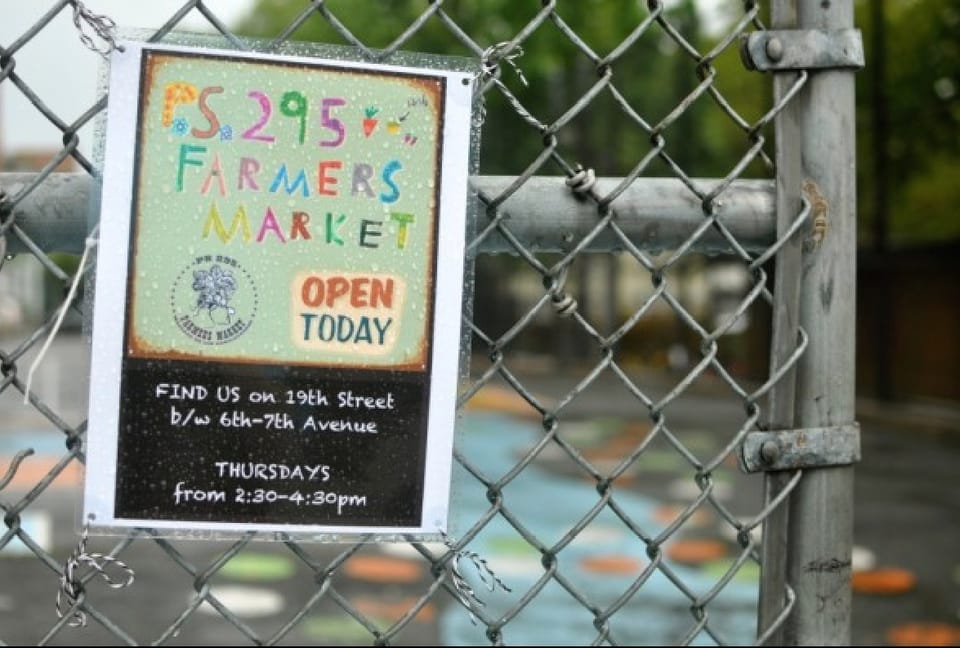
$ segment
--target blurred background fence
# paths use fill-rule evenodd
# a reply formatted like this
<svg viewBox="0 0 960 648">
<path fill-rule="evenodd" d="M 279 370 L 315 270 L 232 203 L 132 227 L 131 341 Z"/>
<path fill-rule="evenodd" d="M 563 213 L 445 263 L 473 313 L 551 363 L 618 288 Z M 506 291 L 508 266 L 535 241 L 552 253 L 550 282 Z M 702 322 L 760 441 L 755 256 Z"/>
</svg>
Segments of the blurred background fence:
<svg viewBox="0 0 960 648">
<path fill-rule="evenodd" d="M 843 427 L 853 422 L 855 249 L 852 70 L 794 70 L 771 75 L 744 68 L 742 41 L 774 28 L 838 30 L 853 26 L 852 2 L 658 2 L 473 0 L 173 2 L 151 40 L 164 43 L 186 28 L 211 32 L 221 47 L 277 51 L 293 40 L 347 45 L 368 61 L 388 62 L 400 50 L 482 58 L 486 72 L 476 83 L 484 105 L 479 175 L 472 180 L 481 207 L 470 248 L 476 279 L 470 327 L 472 358 L 457 451 L 456 545 L 269 545 L 161 540 L 146 530 L 98 547 L 137 569 L 137 584 L 119 595 L 90 574 L 75 607 L 90 619 L 83 636 L 52 612 L 56 579 L 77 537 L 31 513 L 46 506 L 68 521 L 83 456 L 86 370 L 82 321 L 89 302 L 81 292 L 22 406 L 28 369 L 52 324 L 89 230 L 87 210 L 96 175 L 94 122 L 108 100 L 70 101 L 69 68 L 98 58 L 78 38 L 45 40 L 58 24 L 73 23 L 98 46 L 99 3 L 49 0 L 32 6 L 17 33 L 0 42 L 0 103 L 15 103 L 25 125 L 38 121 L 44 146 L 0 147 L 3 264 L 0 268 L 0 398 L 9 422 L 2 447 L 11 480 L 0 481 L 5 526 L 0 551 L 20 555 L 6 582 L 48 583 L 49 597 L 27 603 L 11 588 L 0 602 L 0 640 L 11 642 L 344 642 L 742 643 L 750 641 L 848 642 L 852 469 L 836 468 L 743 475 L 741 452 L 748 435 L 774 429 Z M 866 147 L 884 142 L 900 156 L 868 172 L 873 178 L 908 177 L 906 189 L 875 186 L 861 239 L 915 269 L 905 245 L 937 246 L 955 234 L 948 222 L 918 225 L 900 215 L 935 194 L 927 182 L 957 183 L 915 174 L 911 165 L 933 153 L 956 165 L 956 78 L 936 75 L 950 60 L 923 68 L 951 118 L 952 146 L 890 129 L 900 98 L 885 97 L 889 115 Z M 908 394 L 918 383 L 885 374 L 899 348 L 884 342 L 899 331 L 885 282 L 865 292 L 872 314 L 860 328 L 873 365 L 866 388 L 881 395 Z M 958 21 L 953 5 L 917 2 L 871 19 L 868 40 L 884 35 L 884 20 L 942 38 L 940 22 Z M 460 549 L 480 552 L 513 591 L 485 591 L 478 573 L 463 569 L 486 605 L 469 608 L 457 594 L 451 575 Z M 281 605 L 268 597 L 252 606 L 232 585 L 248 571 L 287 570 Z M 931 394 L 953 398 L 960 392 L 955 370 L 943 365 L 948 381 L 931 379 Z M 16 140 L 21 124 L 7 120 L 0 138 Z M 923 300 L 920 277 L 900 294 Z M 17 461 L 28 447 L 50 458 Z M 861 272 L 891 272 L 880 262 L 865 264 Z M 911 73 L 898 62 L 879 75 Z M 934 11 L 953 13 L 942 21 L 924 21 Z"/>
</svg>

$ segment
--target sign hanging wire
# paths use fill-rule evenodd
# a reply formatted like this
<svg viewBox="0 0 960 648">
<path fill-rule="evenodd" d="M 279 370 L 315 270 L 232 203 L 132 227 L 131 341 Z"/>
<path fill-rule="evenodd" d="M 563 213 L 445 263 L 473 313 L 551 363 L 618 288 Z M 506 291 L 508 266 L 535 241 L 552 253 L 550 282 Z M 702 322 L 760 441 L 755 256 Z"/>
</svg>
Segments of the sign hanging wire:
<svg viewBox="0 0 960 648">
<path fill-rule="evenodd" d="M 522 86 L 528 88 L 529 84 L 517 61 L 525 53 L 519 45 L 513 45 L 509 40 L 489 46 L 481 55 L 481 70 L 477 76 L 480 82 L 477 87 L 477 92 L 482 91 L 482 86 L 490 81 L 504 91 L 504 96 L 510 105 L 523 117 L 529 121 L 537 121 L 516 98 L 499 78 L 499 66 L 501 61 L 506 62 L 513 70 Z M 481 125 L 485 121 L 486 113 L 485 102 L 481 97 L 478 119 Z"/>
<path fill-rule="evenodd" d="M 108 16 L 94 13 L 79 0 L 74 0 L 73 4 L 73 22 L 79 34 L 80 39 L 84 46 L 106 58 L 113 50 L 123 51 L 123 47 L 116 42 L 115 37 L 117 26 L 114 20 Z M 102 50 L 94 40 L 93 35 L 105 44 Z M 92 31 L 93 37 L 88 31 Z"/>
<path fill-rule="evenodd" d="M 62 303 L 56 320 L 37 356 L 32 363 L 28 372 L 24 393 L 23 404 L 28 405 L 34 373 L 46 355 L 53 340 L 61 328 L 66 313 L 76 295 L 81 278 L 85 272 L 90 252 L 98 243 L 97 235 L 99 227 L 99 222 L 91 232 L 85 241 L 84 251 L 77 270 L 72 281 L 67 295 Z"/>
<path fill-rule="evenodd" d="M 508 593 L 512 591 L 494 572 L 485 559 L 475 552 L 464 549 L 457 549 L 453 541 L 445 533 L 441 532 L 445 544 L 450 551 L 454 552 L 455 557 L 451 563 L 450 568 L 453 583 L 458 600 L 468 609 L 472 625 L 477 625 L 477 620 L 474 612 L 486 605 L 479 597 L 464 575 L 462 569 L 461 562 L 465 560 L 474 567 L 482 584 L 492 593 L 498 587 Z"/>
<path fill-rule="evenodd" d="M 86 614 L 79 610 L 70 611 L 78 602 L 83 592 L 83 583 L 77 572 L 84 567 L 91 569 L 104 579 L 110 588 L 119 589 L 127 587 L 133 584 L 135 576 L 134 570 L 123 562 L 111 556 L 98 553 L 87 553 L 87 545 L 89 529 L 88 520 L 82 531 L 79 543 L 64 563 L 56 598 L 56 610 L 58 618 L 63 618 L 69 611 L 70 619 L 67 624 L 73 627 L 85 627 L 87 623 Z"/>
</svg>

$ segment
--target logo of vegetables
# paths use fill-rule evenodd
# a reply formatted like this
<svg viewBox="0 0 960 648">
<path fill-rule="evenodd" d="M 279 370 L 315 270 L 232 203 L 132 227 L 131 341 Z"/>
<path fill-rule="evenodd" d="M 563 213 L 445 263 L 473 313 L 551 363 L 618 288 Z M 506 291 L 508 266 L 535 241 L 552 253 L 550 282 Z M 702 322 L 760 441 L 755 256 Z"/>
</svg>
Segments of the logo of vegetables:
<svg viewBox="0 0 960 648">
<path fill-rule="evenodd" d="M 365 108 L 364 111 L 365 117 L 362 122 L 363 133 L 365 137 L 370 137 L 376 128 L 380 120 L 375 119 L 375 115 L 379 112 L 378 108 L 371 106 Z"/>
<path fill-rule="evenodd" d="M 198 257 L 181 271 L 171 286 L 170 303 L 175 323 L 187 337 L 203 345 L 223 345 L 241 337 L 249 330 L 257 313 L 258 303 L 257 288 L 251 277 L 235 259 L 219 254 L 214 263 L 212 255 Z"/>
<path fill-rule="evenodd" d="M 237 284 L 233 274 L 228 270 L 224 270 L 218 265 L 214 265 L 208 270 L 194 270 L 194 281 L 192 287 L 196 294 L 196 310 L 194 315 L 199 314 L 201 310 L 206 310 L 211 321 L 218 324 L 230 324 L 236 311 L 230 306 L 230 302 L 237 288 Z M 218 318 L 213 317 L 216 311 L 222 311 Z"/>
</svg>

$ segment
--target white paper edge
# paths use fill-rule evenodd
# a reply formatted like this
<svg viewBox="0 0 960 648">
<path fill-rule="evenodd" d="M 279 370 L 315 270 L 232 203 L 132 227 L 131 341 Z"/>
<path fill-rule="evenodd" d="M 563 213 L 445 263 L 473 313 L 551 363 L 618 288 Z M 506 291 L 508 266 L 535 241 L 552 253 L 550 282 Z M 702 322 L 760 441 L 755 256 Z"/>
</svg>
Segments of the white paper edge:
<svg viewBox="0 0 960 648">
<path fill-rule="evenodd" d="M 87 454 L 83 520 L 95 527 L 141 527 L 175 530 L 195 530 L 230 533 L 254 531 L 310 535 L 423 534 L 446 533 L 448 523 L 458 371 L 464 237 L 467 203 L 472 97 L 472 75 L 461 72 L 304 57 L 271 55 L 269 59 L 345 68 L 399 72 L 444 77 L 446 81 L 441 184 L 437 238 L 431 374 L 421 526 L 397 527 L 273 524 L 114 518 L 121 368 L 136 133 L 140 86 L 140 63 L 145 45 L 137 42 L 123 42 L 123 51 L 112 52 L 103 187 L 101 222 L 106 214 L 118 214 L 119 226 L 101 227 L 97 267 L 92 347 Z M 259 60 L 266 58 L 262 54 L 151 44 L 147 49 Z M 458 313 L 454 326 L 441 313 Z M 448 157 L 450 150 L 463 150 L 455 159 Z M 442 271 L 441 263 L 456 271 Z"/>
</svg>

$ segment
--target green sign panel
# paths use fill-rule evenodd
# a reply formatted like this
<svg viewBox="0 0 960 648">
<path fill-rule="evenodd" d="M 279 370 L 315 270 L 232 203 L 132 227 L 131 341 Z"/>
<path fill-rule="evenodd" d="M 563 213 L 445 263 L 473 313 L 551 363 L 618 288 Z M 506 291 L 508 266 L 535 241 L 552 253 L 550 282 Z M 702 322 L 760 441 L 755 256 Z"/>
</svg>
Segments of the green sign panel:
<svg viewBox="0 0 960 648">
<path fill-rule="evenodd" d="M 178 356 L 423 369 L 426 364 L 437 215 L 445 79 L 438 77 L 171 53 L 147 51 L 143 60 L 143 97 L 139 139 L 140 176 L 138 180 L 130 342 L 136 355 L 146 357 Z M 158 298 L 159 286 L 172 286 L 172 293 Z M 269 325 L 253 325 L 266 315 Z M 174 259 L 189 261 L 182 268 Z"/>
</svg>

